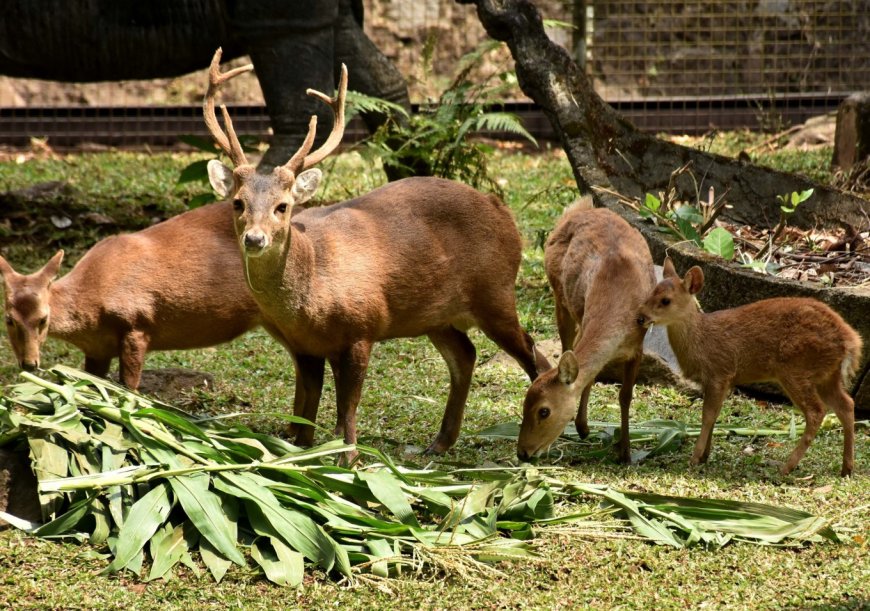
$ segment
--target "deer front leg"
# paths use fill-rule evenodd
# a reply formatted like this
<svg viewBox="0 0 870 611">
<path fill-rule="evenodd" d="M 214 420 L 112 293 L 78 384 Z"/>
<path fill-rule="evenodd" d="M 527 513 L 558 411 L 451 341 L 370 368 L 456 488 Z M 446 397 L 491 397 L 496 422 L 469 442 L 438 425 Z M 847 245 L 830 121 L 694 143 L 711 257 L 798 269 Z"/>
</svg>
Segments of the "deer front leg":
<svg viewBox="0 0 870 611">
<path fill-rule="evenodd" d="M 313 356 L 296 354 L 293 358 L 296 372 L 296 387 L 294 397 L 294 415 L 304 418 L 312 423 L 316 422 L 317 414 L 322 391 L 325 363 L 325 358 Z M 313 445 L 314 431 L 313 426 L 294 423 L 290 425 L 290 434 L 295 436 L 295 444 L 305 447 Z"/>
<path fill-rule="evenodd" d="M 355 343 L 336 358 L 329 360 L 334 374 L 336 390 L 337 423 L 335 430 L 336 435 L 343 435 L 346 444 L 355 444 L 357 440 L 356 421 L 356 412 L 361 396 L 362 387 L 366 374 L 373 343 L 363 340 Z M 352 459 L 356 455 L 356 451 L 349 453 L 348 460 Z"/>
<path fill-rule="evenodd" d="M 108 359 L 94 357 L 86 355 L 85 360 L 84 368 L 86 372 L 102 378 L 106 377 L 109 371 L 111 364 L 111 358 L 106 358 Z"/>
<path fill-rule="evenodd" d="M 627 465 L 631 464 L 629 422 L 629 410 L 633 395 L 633 391 L 642 359 L 642 353 L 625 363 L 623 373 L 623 382 L 619 394 L 619 399 L 621 414 L 621 429 L 619 453 L 620 462 Z"/>
<path fill-rule="evenodd" d="M 703 403 L 701 432 L 696 444 L 690 463 L 692 466 L 704 463 L 708 460 L 712 443 L 712 432 L 725 398 L 730 389 L 730 385 L 725 383 L 713 383 L 705 386 Z"/>
<path fill-rule="evenodd" d="M 476 357 L 476 350 L 466 334 L 452 327 L 448 327 L 432 333 L 428 336 L 446 362 L 450 373 L 450 388 L 447 403 L 439 432 L 435 439 L 426 450 L 426 454 L 440 454 L 452 447 L 458 438 L 470 385 Z"/>
<path fill-rule="evenodd" d="M 594 383 L 592 379 L 582 391 L 577 414 L 575 417 L 575 427 L 580 438 L 583 439 L 587 438 L 589 434 L 588 419 L 588 402 L 591 390 Z"/>
<path fill-rule="evenodd" d="M 119 361 L 119 376 L 122 383 L 131 390 L 136 390 L 140 383 L 145 356 L 149 342 L 148 336 L 142 331 L 135 330 L 127 333 L 121 338 Z"/>
</svg>

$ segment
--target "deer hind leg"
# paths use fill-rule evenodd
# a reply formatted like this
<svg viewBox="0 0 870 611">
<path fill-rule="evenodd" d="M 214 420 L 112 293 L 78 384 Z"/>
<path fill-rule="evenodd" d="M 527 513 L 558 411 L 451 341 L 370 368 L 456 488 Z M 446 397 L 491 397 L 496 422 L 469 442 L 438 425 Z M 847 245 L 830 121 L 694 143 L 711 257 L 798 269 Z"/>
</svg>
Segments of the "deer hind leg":
<svg viewBox="0 0 870 611">
<path fill-rule="evenodd" d="M 355 444 L 357 440 L 356 419 L 356 411 L 361 398 L 362 387 L 366 374 L 373 344 L 368 341 L 358 341 L 330 361 L 335 379 L 337 416 L 336 434 L 343 434 L 345 443 L 350 444 Z"/>
<path fill-rule="evenodd" d="M 812 381 L 787 379 L 779 381 L 786 392 L 796 406 L 803 412 L 805 419 L 805 429 L 794 450 L 780 470 L 782 474 L 786 475 L 792 471 L 806 452 L 816 435 L 824 418 L 826 410 L 817 390 Z"/>
<path fill-rule="evenodd" d="M 316 419 L 323 386 L 325 359 L 312 355 L 293 355 L 296 377 L 296 384 L 294 396 L 294 415 L 304 418 L 313 423 Z M 314 426 L 292 423 L 289 428 L 289 435 L 294 436 L 296 444 L 302 446 L 309 446 L 313 444 L 314 434 Z"/>
<path fill-rule="evenodd" d="M 99 358 L 85 355 L 85 361 L 84 368 L 86 372 L 102 378 L 106 378 L 111 366 L 111 358 Z"/>
<path fill-rule="evenodd" d="M 445 360 L 450 374 L 450 389 L 440 429 L 435 439 L 427 449 L 426 453 L 440 454 L 452 447 L 458 438 L 464 415 L 464 411 L 476 358 L 476 350 L 466 334 L 452 327 L 447 327 L 427 334 L 429 338 Z"/>
<path fill-rule="evenodd" d="M 843 387 L 842 379 L 838 371 L 824 384 L 819 389 L 822 399 L 826 405 L 832 409 L 842 424 L 844 440 L 841 476 L 845 477 L 852 474 L 854 462 L 854 443 L 855 431 L 854 402 Z"/>
<path fill-rule="evenodd" d="M 480 329 L 501 348 L 508 354 L 517 361 L 533 382 L 539 374 L 549 370 L 551 366 L 548 360 L 535 346 L 534 341 L 528 333 L 524 331 L 520 325 L 514 310 L 508 308 L 498 312 L 483 312 L 481 316 L 477 316 Z"/>
<path fill-rule="evenodd" d="M 704 394 L 702 414 L 702 424 L 701 431 L 689 463 L 695 465 L 706 463 L 710 455 L 712 444 L 712 434 L 715 422 L 718 418 L 723 403 L 730 389 L 730 385 L 726 383 L 709 384 L 704 389 Z"/>
<path fill-rule="evenodd" d="M 577 414 L 575 417 L 575 427 L 579 436 L 583 439 L 587 438 L 589 434 L 588 419 L 588 403 L 591 390 L 594 383 L 592 379 L 582 391 Z"/>
<path fill-rule="evenodd" d="M 122 383 L 131 390 L 136 390 L 140 384 L 142 371 L 149 342 L 145 333 L 137 330 L 128 332 L 121 338 L 119 360 L 119 376 Z"/>
<path fill-rule="evenodd" d="M 633 396 L 633 392 L 642 359 L 642 353 L 624 363 L 623 380 L 619 395 L 619 401 L 621 413 L 621 424 L 619 454 L 619 458 L 621 463 L 626 465 L 631 464 L 630 443 L 629 418 L 629 409 Z M 709 449 L 705 452 L 709 455 Z"/>
</svg>

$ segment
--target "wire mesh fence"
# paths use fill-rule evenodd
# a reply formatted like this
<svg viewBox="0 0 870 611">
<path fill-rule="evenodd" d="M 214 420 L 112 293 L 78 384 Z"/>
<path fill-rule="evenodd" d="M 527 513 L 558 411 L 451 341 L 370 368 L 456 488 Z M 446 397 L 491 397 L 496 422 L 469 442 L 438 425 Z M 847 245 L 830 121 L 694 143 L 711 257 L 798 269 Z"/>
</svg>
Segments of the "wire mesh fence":
<svg viewBox="0 0 870 611">
<path fill-rule="evenodd" d="M 547 21 L 548 35 L 584 65 L 597 92 L 645 130 L 691 132 L 745 127 L 775 131 L 814 115 L 832 111 L 845 96 L 870 82 L 870 0 L 757 0 L 737 2 L 717 0 L 541 0 L 536 3 Z M 48 137 L 50 142 L 62 145 L 88 141 L 121 146 L 145 142 L 155 145 L 172 144 L 179 134 L 201 131 L 198 112 L 205 76 L 200 72 L 173 79 L 95 83 L 64 83 L 0 76 L 0 144 L 26 145 L 31 137 Z M 487 37 L 472 7 L 447 0 L 365 0 L 365 32 L 408 80 L 412 103 L 436 98 L 454 75 L 459 59 Z M 267 134 L 269 121 L 255 77 L 232 84 L 224 96 L 249 133 Z M 510 61 L 507 50 L 501 50 L 481 70 Z M 510 101 L 525 109 L 528 101 L 518 88 Z"/>
</svg>

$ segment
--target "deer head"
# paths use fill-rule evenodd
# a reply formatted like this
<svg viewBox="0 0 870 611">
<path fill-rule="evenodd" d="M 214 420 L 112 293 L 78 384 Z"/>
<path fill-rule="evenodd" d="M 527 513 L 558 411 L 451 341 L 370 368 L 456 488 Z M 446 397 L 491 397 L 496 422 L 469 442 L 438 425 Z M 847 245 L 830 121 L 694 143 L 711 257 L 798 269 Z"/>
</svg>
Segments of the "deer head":
<svg viewBox="0 0 870 611">
<path fill-rule="evenodd" d="M 0 269 L 5 287 L 5 323 L 12 348 L 21 368 L 29 371 L 38 368 L 40 363 L 40 348 L 47 338 L 50 319 L 50 287 L 58 272 L 64 254 L 62 250 L 57 252 L 43 268 L 34 274 L 26 275 L 17 273 L 4 258 L 0 256 Z"/>
<path fill-rule="evenodd" d="M 222 131 L 216 116 L 214 98 L 223 83 L 237 75 L 254 69 L 250 64 L 222 73 L 219 67 L 222 51 L 219 47 L 210 65 L 208 89 L 204 101 L 204 118 L 208 129 L 219 146 L 232 160 L 234 170 L 215 159 L 208 163 L 208 172 L 211 185 L 219 195 L 232 200 L 235 213 L 235 228 L 244 254 L 248 257 L 259 257 L 274 244 L 283 244 L 287 236 L 293 206 L 306 201 L 312 197 L 320 183 L 321 173 L 319 169 L 312 169 L 338 147 L 344 132 L 344 109 L 347 86 L 347 68 L 342 64 L 338 95 L 333 98 L 312 89 L 307 90 L 308 94 L 321 100 L 331 107 L 335 116 L 332 131 L 320 148 L 310 153 L 316 134 L 316 116 L 311 117 L 308 133 L 300 148 L 285 165 L 274 168 L 270 175 L 258 174 L 253 165 L 249 164 L 233 128 L 232 122 L 225 106 L 221 106 L 226 132 Z"/>
<path fill-rule="evenodd" d="M 703 272 L 699 266 L 694 266 L 688 270 L 683 278 L 678 275 L 670 257 L 666 257 L 663 266 L 663 278 L 654 289 L 652 294 L 641 308 L 637 323 L 647 326 L 654 324 L 666 325 L 684 319 L 686 312 L 696 312 L 698 308 L 695 296 L 703 287 L 704 279 Z"/>
</svg>

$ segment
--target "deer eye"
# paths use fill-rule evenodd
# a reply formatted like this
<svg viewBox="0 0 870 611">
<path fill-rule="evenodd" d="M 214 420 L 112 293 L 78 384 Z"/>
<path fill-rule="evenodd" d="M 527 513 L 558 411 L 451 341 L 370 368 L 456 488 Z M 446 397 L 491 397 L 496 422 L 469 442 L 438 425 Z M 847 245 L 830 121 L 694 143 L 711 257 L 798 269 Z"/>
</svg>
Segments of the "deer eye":
<svg viewBox="0 0 870 611">
<path fill-rule="evenodd" d="M 547 407 L 543 407 L 538 410 L 538 417 L 542 420 L 548 418 L 550 414 L 550 409 Z"/>
<path fill-rule="evenodd" d="M 11 315 L 7 315 L 5 318 L 6 325 L 8 326 L 12 326 L 14 323 L 14 321 Z"/>
<path fill-rule="evenodd" d="M 282 203 L 277 206 L 276 205 L 275 212 L 278 214 L 284 214 L 287 210 L 287 205 L 286 203 Z"/>
<path fill-rule="evenodd" d="M 242 200 L 240 199 L 235 199 L 233 202 L 233 208 L 235 212 L 241 213 L 244 209 L 244 204 Z"/>
<path fill-rule="evenodd" d="M 38 323 L 38 326 L 40 330 L 44 330 L 46 326 L 48 321 L 48 316 L 41 318 Z"/>
<path fill-rule="evenodd" d="M 671 299 L 669 298 L 662 298 L 660 303 L 661 303 L 662 306 L 666 306 L 670 305 L 671 301 Z"/>
</svg>

